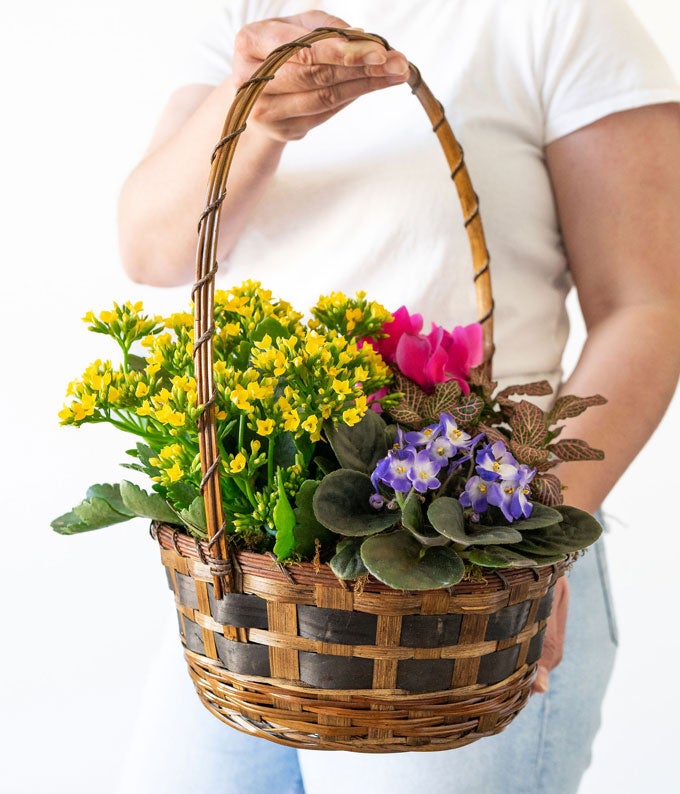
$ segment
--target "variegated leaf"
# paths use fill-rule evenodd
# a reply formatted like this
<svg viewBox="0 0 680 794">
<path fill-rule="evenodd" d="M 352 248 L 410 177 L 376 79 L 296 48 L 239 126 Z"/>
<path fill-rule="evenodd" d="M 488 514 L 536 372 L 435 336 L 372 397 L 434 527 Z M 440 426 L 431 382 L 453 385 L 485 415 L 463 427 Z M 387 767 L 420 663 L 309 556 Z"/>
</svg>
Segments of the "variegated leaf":
<svg viewBox="0 0 680 794">
<path fill-rule="evenodd" d="M 531 483 L 532 496 L 533 500 L 549 507 L 555 507 L 563 503 L 561 484 L 559 480 L 556 476 L 549 474 L 538 474 Z"/>
<path fill-rule="evenodd" d="M 552 409 L 549 414 L 549 419 L 551 423 L 561 420 L 576 417 L 585 411 L 588 407 L 602 405 L 608 401 L 600 395 L 594 395 L 586 398 L 582 398 L 572 395 L 567 395 L 557 399 Z"/>
<path fill-rule="evenodd" d="M 475 424 L 482 412 L 484 407 L 484 403 L 480 397 L 471 394 L 464 397 L 460 404 L 451 408 L 450 413 L 458 423 L 464 427 Z"/>
<path fill-rule="evenodd" d="M 513 395 L 543 396 L 550 395 L 553 391 L 549 382 L 545 380 L 539 381 L 527 384 L 510 386 L 500 391 L 497 396 L 499 402 L 503 399 Z"/>
<path fill-rule="evenodd" d="M 539 447 L 545 442 L 548 436 L 548 430 L 544 412 L 532 403 L 522 400 L 517 406 L 512 418 L 513 440 L 515 444 Z"/>
<path fill-rule="evenodd" d="M 550 452 L 545 449 L 538 449 L 534 447 L 513 442 L 510 447 L 512 453 L 518 462 L 533 467 L 539 464 L 546 463 L 550 457 Z"/>
<path fill-rule="evenodd" d="M 577 439 L 564 439 L 549 446 L 549 450 L 553 452 L 559 459 L 566 462 L 579 461 L 596 461 L 604 459 L 604 451 L 592 448 L 584 441 Z"/>
</svg>

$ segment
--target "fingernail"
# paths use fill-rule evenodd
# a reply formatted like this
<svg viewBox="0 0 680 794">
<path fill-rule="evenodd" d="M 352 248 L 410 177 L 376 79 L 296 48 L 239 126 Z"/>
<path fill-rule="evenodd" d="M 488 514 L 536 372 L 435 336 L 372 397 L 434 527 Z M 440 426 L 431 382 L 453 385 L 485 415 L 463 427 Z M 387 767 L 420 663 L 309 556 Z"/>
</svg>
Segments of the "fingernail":
<svg viewBox="0 0 680 794">
<path fill-rule="evenodd" d="M 394 75 L 403 75 L 408 69 L 408 63 L 403 56 L 396 56 L 386 61 L 384 69 L 387 74 Z"/>
<path fill-rule="evenodd" d="M 362 63 L 366 65 L 381 65 L 385 63 L 387 59 L 385 53 L 378 50 L 371 50 L 363 56 Z"/>
<path fill-rule="evenodd" d="M 549 686 L 549 676 L 548 672 L 545 668 L 539 667 L 537 673 L 534 685 L 537 691 L 541 693 L 547 693 Z"/>
</svg>

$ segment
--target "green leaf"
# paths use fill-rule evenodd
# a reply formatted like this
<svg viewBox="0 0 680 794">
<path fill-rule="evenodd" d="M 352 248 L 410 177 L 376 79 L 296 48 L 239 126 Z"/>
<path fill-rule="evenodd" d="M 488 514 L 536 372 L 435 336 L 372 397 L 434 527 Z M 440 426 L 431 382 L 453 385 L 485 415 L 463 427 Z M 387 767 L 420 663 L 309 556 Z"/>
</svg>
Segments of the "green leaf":
<svg viewBox="0 0 680 794">
<path fill-rule="evenodd" d="M 545 528 L 558 524 L 563 520 L 562 515 L 555 509 L 534 502 L 532 512 L 530 518 L 523 518 L 513 522 L 511 527 L 521 532 Z M 510 525 L 498 525 L 491 528 L 504 528 Z"/>
<path fill-rule="evenodd" d="M 194 531 L 193 534 L 197 534 L 202 537 L 207 536 L 207 523 L 204 500 L 202 496 L 197 496 L 192 502 L 188 508 L 183 509 L 179 512 L 179 516 L 182 521 L 189 529 Z"/>
<path fill-rule="evenodd" d="M 402 509 L 402 523 L 405 528 L 417 532 L 421 532 L 423 528 L 423 524 L 422 505 L 415 490 L 413 488 L 407 496 Z"/>
<path fill-rule="evenodd" d="M 522 540 L 522 535 L 515 529 L 510 526 L 498 526 L 492 527 L 480 526 L 479 530 L 466 533 L 463 509 L 458 500 L 450 497 L 441 497 L 432 502 L 427 513 L 429 521 L 436 530 L 455 542 L 466 546 L 495 544 L 516 543 Z"/>
<path fill-rule="evenodd" d="M 366 567 L 373 576 L 394 589 L 411 590 L 428 590 L 452 586 L 461 580 L 466 567 L 460 557 L 449 547 L 435 547 L 425 548 L 405 530 L 399 530 L 395 532 L 375 535 L 366 539 L 361 547 L 361 557 Z"/>
<path fill-rule="evenodd" d="M 465 535 L 465 525 L 463 508 L 458 499 L 450 497 L 440 497 L 432 501 L 427 511 L 428 520 L 436 531 L 450 539 L 456 540 L 460 537 Z"/>
<path fill-rule="evenodd" d="M 339 579 L 346 580 L 351 580 L 356 579 L 368 573 L 360 554 L 362 540 L 356 540 L 351 538 L 341 540 L 337 545 L 336 552 L 329 564 L 333 572 Z"/>
<path fill-rule="evenodd" d="M 174 507 L 185 508 L 190 506 L 199 494 L 197 492 L 197 487 L 184 482 L 179 481 L 171 484 L 167 487 L 167 494 Z M 227 482 L 231 482 L 229 479 Z"/>
<path fill-rule="evenodd" d="M 134 515 L 164 522 L 176 523 L 177 517 L 175 513 L 168 505 L 165 499 L 158 494 L 149 494 L 135 484 L 125 480 L 120 483 L 120 493 L 124 504 Z"/>
<path fill-rule="evenodd" d="M 273 342 L 280 338 L 288 339 L 292 333 L 282 325 L 279 321 L 272 317 L 269 317 L 258 324 L 250 335 L 250 339 L 255 342 L 263 340 L 266 335 L 269 335 Z"/>
<path fill-rule="evenodd" d="M 95 484 L 88 488 L 86 494 L 87 499 L 98 498 L 104 499 L 114 510 L 122 515 L 126 515 L 133 518 L 136 514 L 125 505 L 121 496 L 121 489 L 119 484 Z"/>
<path fill-rule="evenodd" d="M 368 410 L 359 423 L 351 427 L 344 424 L 334 427 L 328 422 L 325 428 L 327 438 L 338 460 L 343 468 L 362 472 L 368 474 L 372 473 L 378 461 L 387 454 L 388 446 L 385 435 L 386 427 L 384 420 L 375 412 Z"/>
<path fill-rule="evenodd" d="M 273 457 L 275 467 L 287 469 L 295 465 L 296 461 L 297 448 L 292 434 L 286 431 L 275 437 Z"/>
<path fill-rule="evenodd" d="M 129 353 L 127 359 L 127 364 L 130 371 L 140 372 L 144 371 L 147 365 L 148 365 L 148 361 L 144 358 L 135 354 Z"/>
<path fill-rule="evenodd" d="M 313 557 L 315 553 L 315 538 L 319 540 L 322 545 L 329 543 L 333 537 L 332 533 L 317 520 L 313 510 L 313 497 L 319 483 L 312 480 L 306 480 L 302 484 L 296 498 L 296 506 L 294 510 L 296 523 L 293 529 L 295 553 L 307 558 Z"/>
<path fill-rule="evenodd" d="M 128 514 L 124 515 L 115 510 L 105 499 L 95 496 L 82 502 L 71 511 L 55 519 L 51 523 L 52 529 L 60 534 L 69 535 L 109 526 L 127 521 L 132 517 Z"/>
<path fill-rule="evenodd" d="M 536 566 L 536 560 L 522 555 L 513 550 L 498 546 L 491 545 L 481 548 L 471 548 L 466 551 L 465 555 L 469 562 L 483 567 L 500 568 L 514 568 Z"/>
<path fill-rule="evenodd" d="M 325 476 L 314 493 L 313 506 L 316 517 L 325 527 L 340 534 L 350 536 L 365 536 L 379 532 L 397 523 L 401 516 L 400 511 L 391 511 L 386 508 L 377 511 L 370 504 L 369 500 L 374 491 L 370 478 L 364 473 L 347 469 L 340 469 Z"/>
<path fill-rule="evenodd" d="M 289 558 L 293 553 L 295 549 L 295 537 L 293 532 L 296 522 L 295 514 L 291 506 L 284 488 L 281 476 L 278 476 L 278 498 L 272 514 L 273 519 L 276 530 L 276 542 L 273 550 L 278 560 L 284 560 Z"/>
<path fill-rule="evenodd" d="M 586 548 L 597 540 L 601 534 L 602 529 L 598 522 L 588 513 L 577 508 L 566 506 L 561 506 L 557 508 L 564 518 L 562 522 L 526 536 L 513 549 L 531 556 L 537 555 L 542 558 L 568 554 Z"/>
</svg>

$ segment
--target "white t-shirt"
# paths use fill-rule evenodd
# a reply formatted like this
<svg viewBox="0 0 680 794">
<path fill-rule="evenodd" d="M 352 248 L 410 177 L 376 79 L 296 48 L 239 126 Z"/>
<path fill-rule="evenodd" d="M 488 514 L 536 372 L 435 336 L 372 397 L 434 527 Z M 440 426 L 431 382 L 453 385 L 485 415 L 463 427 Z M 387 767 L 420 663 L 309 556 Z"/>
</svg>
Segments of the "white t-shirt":
<svg viewBox="0 0 680 794">
<path fill-rule="evenodd" d="M 218 84 L 228 75 L 235 32 L 247 22 L 319 8 L 341 17 L 350 24 L 381 35 L 413 62 L 440 102 L 462 146 L 481 209 L 490 254 L 496 314 L 494 374 L 504 382 L 548 378 L 555 387 L 561 378 L 561 359 L 569 328 L 564 302 L 571 284 L 543 152 L 546 144 L 611 113 L 650 104 L 680 100 L 680 88 L 654 45 L 623 0 L 334 0 L 229 0 L 195 53 L 185 63 L 178 83 Z M 448 327 L 476 320 L 469 250 L 460 210 L 445 160 L 423 110 L 404 85 L 365 95 L 299 141 L 287 144 L 279 169 L 232 252 L 221 266 L 220 287 L 255 278 L 305 312 L 322 292 L 363 290 L 392 310 L 404 304 L 429 320 Z"/>
</svg>

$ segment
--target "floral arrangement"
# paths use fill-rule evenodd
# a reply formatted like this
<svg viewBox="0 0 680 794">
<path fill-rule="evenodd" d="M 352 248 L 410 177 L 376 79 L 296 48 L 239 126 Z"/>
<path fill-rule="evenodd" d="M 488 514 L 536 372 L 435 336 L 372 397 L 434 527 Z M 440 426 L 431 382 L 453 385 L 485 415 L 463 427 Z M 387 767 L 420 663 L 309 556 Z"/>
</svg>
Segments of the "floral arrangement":
<svg viewBox="0 0 680 794">
<path fill-rule="evenodd" d="M 577 439 L 561 439 L 562 421 L 604 401 L 602 397 L 561 396 L 547 413 L 523 397 L 552 393 L 546 381 L 499 390 L 482 365 L 482 330 L 477 324 L 448 331 L 436 325 L 425 336 L 422 318 L 402 307 L 392 314 L 360 292 L 353 299 L 337 293 L 319 299 L 308 322 L 285 301 L 276 300 L 258 282 L 250 282 L 215 295 L 214 370 L 222 500 L 231 542 L 240 548 L 273 553 L 280 562 L 327 561 L 338 578 L 357 581 L 369 574 L 393 588 L 412 590 L 449 586 L 484 569 L 546 565 L 578 552 L 596 540 L 602 530 L 590 514 L 563 504 L 562 485 L 551 470 L 562 461 L 603 459 L 603 454 Z M 61 424 L 77 426 L 105 422 L 139 438 L 126 466 L 146 475 L 152 483 L 150 493 L 131 482 L 92 485 L 84 501 L 51 523 L 56 532 L 73 534 L 141 517 L 174 525 L 198 539 L 206 539 L 197 422 L 200 414 L 193 371 L 193 315 L 181 312 L 166 318 L 146 315 L 141 304 L 126 303 L 84 318 L 90 331 L 111 337 L 121 349 L 121 363 L 97 359 L 67 388 L 68 401 L 60 413 Z"/>
</svg>

